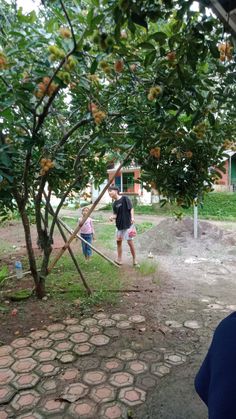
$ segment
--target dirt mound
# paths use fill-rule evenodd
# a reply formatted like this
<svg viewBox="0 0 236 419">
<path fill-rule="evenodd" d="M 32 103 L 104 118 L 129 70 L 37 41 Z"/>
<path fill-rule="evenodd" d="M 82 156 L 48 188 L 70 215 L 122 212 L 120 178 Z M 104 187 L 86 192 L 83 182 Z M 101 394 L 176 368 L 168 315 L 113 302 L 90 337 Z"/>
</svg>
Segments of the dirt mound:
<svg viewBox="0 0 236 419">
<path fill-rule="evenodd" d="M 156 226 L 144 233 L 139 238 L 139 249 L 146 252 L 151 252 L 155 254 L 170 254 L 177 247 L 181 245 L 181 247 L 192 247 L 194 248 L 203 246 L 212 247 L 217 243 L 217 245 L 221 244 L 222 246 L 229 245 L 235 245 L 236 241 L 232 235 L 226 233 L 215 225 L 205 221 L 199 221 L 198 226 L 198 239 L 194 240 L 193 234 L 194 230 L 193 221 L 189 216 L 181 220 L 165 219 Z"/>
</svg>

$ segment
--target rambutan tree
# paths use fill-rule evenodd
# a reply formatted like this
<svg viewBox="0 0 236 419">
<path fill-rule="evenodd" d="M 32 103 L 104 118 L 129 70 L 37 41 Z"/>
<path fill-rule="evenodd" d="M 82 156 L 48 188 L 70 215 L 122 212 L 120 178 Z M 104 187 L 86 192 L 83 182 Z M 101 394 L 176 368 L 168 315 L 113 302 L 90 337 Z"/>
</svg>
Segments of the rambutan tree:
<svg viewBox="0 0 236 419">
<path fill-rule="evenodd" d="M 222 28 L 217 19 L 204 13 L 191 11 L 191 1 L 178 0 L 150 1 L 116 0 L 60 1 L 43 1 L 37 10 L 26 14 L 12 2 L 2 0 L 0 7 L 1 36 L 0 69 L 0 204 L 1 217 L 10 210 L 19 212 L 23 224 L 30 268 L 35 285 L 36 294 L 41 299 L 45 294 L 45 285 L 57 217 L 62 206 L 71 193 L 83 191 L 92 177 L 97 184 L 106 178 L 107 162 L 111 154 L 121 158 L 133 146 L 132 157 L 138 161 L 143 169 L 142 177 L 146 185 L 155 184 L 164 196 L 189 205 L 194 196 L 211 185 L 213 175 L 208 168 L 217 166 L 221 160 L 225 140 L 232 141 L 232 130 L 225 133 L 227 122 L 231 121 L 234 110 L 233 91 L 233 47 L 229 36 L 221 40 Z M 32 245 L 30 218 L 34 217 L 38 236 L 38 242 L 43 256 L 39 266 Z M 49 217 L 52 195 L 61 199 L 53 217 Z"/>
</svg>

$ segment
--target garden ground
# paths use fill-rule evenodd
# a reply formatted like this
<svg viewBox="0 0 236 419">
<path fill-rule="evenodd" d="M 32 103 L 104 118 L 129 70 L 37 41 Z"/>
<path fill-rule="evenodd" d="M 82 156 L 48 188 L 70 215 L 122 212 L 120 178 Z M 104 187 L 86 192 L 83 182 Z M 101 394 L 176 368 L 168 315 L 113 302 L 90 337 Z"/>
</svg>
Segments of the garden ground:
<svg viewBox="0 0 236 419">
<path fill-rule="evenodd" d="M 2 293 L 1 312 L 1 331 L 2 351 L 14 339 L 12 346 L 8 347 L 9 355 L 2 355 L 0 373 L 8 368 L 15 374 L 22 375 L 21 365 L 15 365 L 20 357 L 18 345 L 22 343 L 32 354 L 34 375 L 38 378 L 31 388 L 34 392 L 35 411 L 47 418 L 47 407 L 56 408 L 54 417 L 84 417 L 77 414 L 90 403 L 92 417 L 110 417 L 116 408 L 122 412 L 119 417 L 161 419 L 207 419 L 207 411 L 195 393 L 193 385 L 194 377 L 204 356 L 217 323 L 231 311 L 236 310 L 234 292 L 235 288 L 236 252 L 234 235 L 236 224 L 220 222 L 200 222 L 199 240 L 192 239 L 192 221 L 187 218 L 177 222 L 173 219 L 153 216 L 136 216 L 137 223 L 152 223 L 152 228 L 147 229 L 136 239 L 141 269 L 134 269 L 130 264 L 130 255 L 126 256 L 125 262 L 118 272 L 118 282 L 112 282 L 117 273 L 112 266 L 110 282 L 118 288 L 119 276 L 128 292 L 116 293 L 116 302 L 104 304 L 98 303 L 90 307 L 80 305 L 80 301 L 76 302 L 76 292 L 72 301 L 58 301 L 51 293 L 45 301 L 36 301 L 33 297 L 23 302 L 11 302 L 6 294 Z M 1 241 L 5 238 L 1 253 L 1 266 L 24 252 L 21 230 L 13 223 L 1 230 Z M 6 404 L 2 405 L 1 417 L 22 417 L 18 411 L 23 399 L 24 388 L 10 382 L 9 411 L 8 416 L 2 416 L 7 409 Z M 44 330 L 45 339 L 54 342 L 45 357 L 53 356 L 53 362 L 40 358 L 41 348 L 35 347 L 37 329 Z M 81 356 L 76 339 L 82 339 L 81 333 L 85 333 L 84 339 L 92 345 L 91 353 Z M 67 387 L 80 382 L 80 389 L 86 387 L 84 396 L 69 400 L 73 388 Z M 51 362 L 55 366 L 51 375 L 39 369 Z M 95 341 L 98 332 L 111 340 L 103 342 L 104 346 Z M 70 363 L 63 363 L 61 353 L 71 354 Z M 108 392 L 110 396 L 99 400 L 99 387 L 102 392 Z M 52 387 L 44 397 L 42 386 Z M 15 279 L 11 284 L 12 289 L 21 286 Z M 119 364 L 113 370 L 108 367 L 111 361 Z M 21 337 L 31 334 L 28 342 L 20 341 Z M 97 218 L 105 221 L 104 214 L 95 213 Z M 114 258 L 114 249 L 110 245 L 108 253 Z M 22 281 L 24 287 L 29 285 L 29 277 Z M 25 405 L 23 411 L 32 411 L 33 407 Z M 54 245 L 59 248 L 62 244 L 58 239 Z M 93 265 L 84 267 L 93 273 Z M 70 322 L 75 322 L 75 328 L 70 329 Z M 11 311 L 16 308 L 18 313 L 14 316 Z M 74 347 L 65 349 L 69 342 Z M 3 288 L 10 289 L 9 282 Z M 70 379 L 65 379 L 66 370 Z M 98 265 L 102 263 L 100 259 L 96 259 Z M 81 246 L 75 242 L 75 249 Z M 5 362 L 11 363 L 7 368 Z M 102 388 L 104 381 L 106 389 Z"/>
</svg>

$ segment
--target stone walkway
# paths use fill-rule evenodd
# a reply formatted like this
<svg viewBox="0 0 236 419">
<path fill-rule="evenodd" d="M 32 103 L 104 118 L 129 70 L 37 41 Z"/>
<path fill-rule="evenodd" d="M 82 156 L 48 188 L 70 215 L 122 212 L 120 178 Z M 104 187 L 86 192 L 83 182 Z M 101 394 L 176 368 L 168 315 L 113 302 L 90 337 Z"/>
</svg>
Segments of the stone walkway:
<svg viewBox="0 0 236 419">
<path fill-rule="evenodd" d="M 145 345 L 132 345 L 131 338 L 131 330 L 138 334 L 145 330 L 145 318 L 138 314 L 128 317 L 123 314 L 115 314 L 109 315 L 103 312 L 99 312 L 91 317 L 81 319 L 69 318 L 59 323 L 54 323 L 41 330 L 33 331 L 26 337 L 17 338 L 9 345 L 0 346 L 0 419 L 11 418 L 27 419 L 56 418 L 97 418 L 112 419 L 133 417 L 132 409 L 144 403 L 148 394 L 162 377 L 169 373 L 172 368 L 186 362 L 187 354 L 183 352 L 169 351 L 164 348 L 158 347 L 145 348 Z M 120 340 L 123 334 L 122 347 L 120 347 Z M 193 328 L 198 327 L 194 323 Z"/>
</svg>

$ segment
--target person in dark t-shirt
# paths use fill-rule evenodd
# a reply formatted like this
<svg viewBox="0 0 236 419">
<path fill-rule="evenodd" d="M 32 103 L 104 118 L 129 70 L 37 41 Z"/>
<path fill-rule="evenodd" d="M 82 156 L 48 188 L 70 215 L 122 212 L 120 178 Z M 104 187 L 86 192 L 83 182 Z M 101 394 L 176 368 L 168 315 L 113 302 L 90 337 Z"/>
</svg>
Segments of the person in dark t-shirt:
<svg viewBox="0 0 236 419">
<path fill-rule="evenodd" d="M 209 419 L 236 419 L 236 332 L 236 312 L 234 312 L 222 320 L 216 329 L 208 352 L 199 370 L 195 379 L 195 388 L 198 394 L 208 408 L 208 415 Z"/>
<path fill-rule="evenodd" d="M 134 210 L 131 203 L 130 199 L 126 196 L 119 196 L 119 188 L 115 186 L 110 186 L 108 190 L 109 194 L 113 201 L 113 216 L 110 217 L 110 221 L 115 220 L 117 230 L 116 234 L 117 246 L 117 258 L 116 262 L 120 265 L 122 265 L 122 241 L 126 239 L 130 248 L 131 254 L 133 258 L 133 265 L 137 266 L 136 258 L 136 254 L 133 241 L 134 229 Z"/>
</svg>

